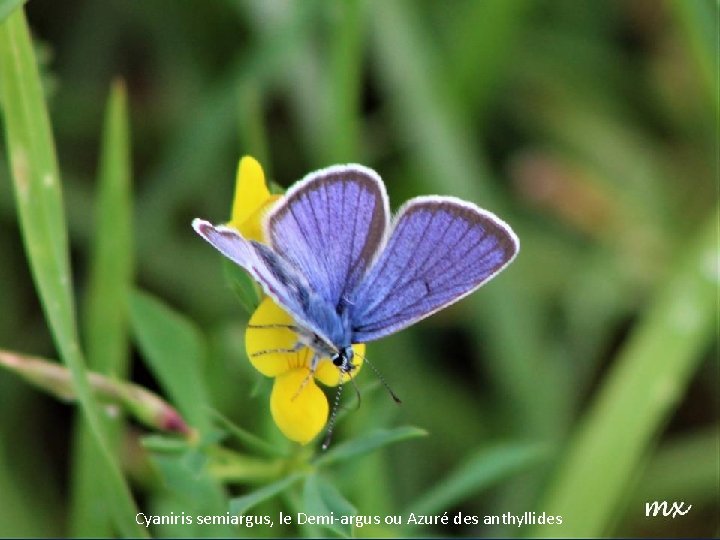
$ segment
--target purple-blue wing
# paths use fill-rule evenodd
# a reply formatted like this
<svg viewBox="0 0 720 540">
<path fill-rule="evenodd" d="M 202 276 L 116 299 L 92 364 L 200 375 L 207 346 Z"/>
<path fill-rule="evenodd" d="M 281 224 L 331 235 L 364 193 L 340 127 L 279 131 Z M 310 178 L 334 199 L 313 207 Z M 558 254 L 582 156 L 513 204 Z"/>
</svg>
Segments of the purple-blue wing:
<svg viewBox="0 0 720 540">
<path fill-rule="evenodd" d="M 494 276 L 512 261 L 519 249 L 519 241 L 510 227 L 493 214 L 459 199 L 435 196 L 413 198 L 398 212 L 387 246 L 358 287 L 351 296 L 350 318 L 354 342 L 368 342 L 388 335 L 407 327 L 468 295 Z"/>
<path fill-rule="evenodd" d="M 327 342 L 329 342 L 328 334 L 333 330 L 332 321 L 328 319 L 324 310 L 318 307 L 318 298 L 305 278 L 267 246 L 244 238 L 234 229 L 222 225 L 216 226 L 201 219 L 194 219 L 192 225 L 197 233 L 224 255 L 247 271 L 261 286 L 267 295 L 288 311 L 298 324 L 318 335 Z"/>
<path fill-rule="evenodd" d="M 389 205 L 384 185 L 376 172 L 359 165 L 343 165 L 330 167 L 311 173 L 288 190 L 285 196 L 271 211 L 265 220 L 265 232 L 273 250 L 299 270 L 310 282 L 313 290 L 336 308 L 356 286 L 370 265 L 384 240 L 389 224 Z"/>
</svg>

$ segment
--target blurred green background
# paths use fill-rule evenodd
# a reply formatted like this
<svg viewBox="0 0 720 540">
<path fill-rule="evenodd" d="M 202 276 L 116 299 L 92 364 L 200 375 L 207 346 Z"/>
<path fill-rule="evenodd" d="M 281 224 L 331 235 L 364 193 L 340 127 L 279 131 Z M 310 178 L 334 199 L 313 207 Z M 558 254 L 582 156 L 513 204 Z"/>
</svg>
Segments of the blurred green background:
<svg viewBox="0 0 720 540">
<path fill-rule="evenodd" d="M 82 344 L 102 351 L 104 333 L 92 329 L 93 300 L 91 249 L 101 229 L 110 240 L 106 269 L 113 268 L 113 240 L 141 293 L 133 294 L 130 333 L 117 338 L 132 360 L 118 372 L 165 397 L 193 421 L 192 402 L 207 402 L 242 428 L 286 447 L 268 417 L 268 383 L 247 364 L 242 343 L 246 314 L 228 286 L 220 259 L 190 228 L 191 219 L 228 220 L 237 161 L 244 153 L 258 157 L 270 179 L 285 188 L 308 172 L 333 163 L 358 162 L 376 169 L 387 183 L 393 209 L 413 195 L 434 193 L 461 196 L 500 215 L 515 228 L 523 248 L 510 269 L 468 299 L 408 330 L 369 346 L 368 354 L 404 403 L 395 407 L 368 369 L 361 375 L 362 406 L 338 422 L 334 445 L 386 428 L 413 424 L 429 433 L 346 461 L 323 472 L 324 486 L 331 485 L 363 515 L 494 515 L 529 512 L 563 515 L 564 526 L 384 526 L 355 529 L 355 536 L 440 535 L 477 536 L 712 536 L 720 533 L 719 411 L 720 407 L 717 325 L 718 245 L 718 4 L 716 0 L 578 2 L 574 0 L 336 1 L 30 1 L 25 6 L 57 148 Z M 9 372 L 0 371 L 0 536 L 122 534 L 100 492 L 83 488 L 77 472 L 95 461 L 82 455 L 76 407 L 54 400 Z M 149 432 L 131 420 L 117 429 L 112 447 L 140 508 L 147 513 L 224 513 L 228 498 L 253 492 L 263 481 L 222 478 L 203 447 L 184 474 L 139 440 Z M 0 174 L 0 349 L 55 359 L 59 357 L 28 267 L 3 132 Z M 132 240 L 98 225 L 98 214 L 122 203 L 120 194 L 99 210 L 98 170 L 105 109 L 113 80 L 125 80 L 132 160 Z M 307 527 L 232 529 L 154 527 L 152 535 L 334 535 L 337 531 Z M 191 338 L 156 354 L 143 313 L 166 308 Z M 257 513 L 300 512 L 312 486 L 263 501 Z M 693 509 L 683 517 L 645 517 L 646 501 L 683 501 Z M 172 387 L 175 367 L 191 378 L 192 384 Z M 18 2 L 0 2 L 3 19 Z M 229 439 L 224 445 L 241 453 L 242 445 Z"/>
</svg>

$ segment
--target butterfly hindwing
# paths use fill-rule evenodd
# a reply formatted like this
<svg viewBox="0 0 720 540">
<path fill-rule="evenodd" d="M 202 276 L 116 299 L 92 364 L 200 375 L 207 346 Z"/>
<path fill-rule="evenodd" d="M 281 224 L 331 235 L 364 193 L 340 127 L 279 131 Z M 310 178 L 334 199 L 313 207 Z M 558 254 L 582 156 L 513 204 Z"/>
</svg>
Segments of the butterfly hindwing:
<svg viewBox="0 0 720 540">
<path fill-rule="evenodd" d="M 494 276 L 512 261 L 519 248 L 519 241 L 508 225 L 494 215 L 460 199 L 448 197 L 418 197 L 405 204 L 396 217 L 387 245 L 365 277 L 351 296 L 350 317 L 354 342 L 366 342 L 381 338 L 407 327 L 466 296 Z"/>
<path fill-rule="evenodd" d="M 340 165 L 313 172 L 289 189 L 281 203 L 271 210 L 265 221 L 266 235 L 272 248 L 308 279 L 312 288 L 333 306 L 338 306 L 346 295 L 353 290 L 368 268 L 384 240 L 389 224 L 389 205 L 384 185 L 375 171 L 359 165 Z"/>
</svg>

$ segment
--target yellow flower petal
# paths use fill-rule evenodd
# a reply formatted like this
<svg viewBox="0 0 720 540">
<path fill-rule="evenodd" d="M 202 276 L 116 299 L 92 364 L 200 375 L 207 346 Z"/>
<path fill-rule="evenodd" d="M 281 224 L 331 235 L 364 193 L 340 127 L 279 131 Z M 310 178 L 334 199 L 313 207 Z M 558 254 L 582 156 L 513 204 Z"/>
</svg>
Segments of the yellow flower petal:
<svg viewBox="0 0 720 540">
<path fill-rule="evenodd" d="M 327 421 L 329 408 L 325 395 L 315 383 L 311 377 L 307 379 L 310 371 L 306 368 L 296 368 L 278 376 L 275 381 L 271 395 L 270 403 L 271 413 L 276 424 L 286 437 L 302 444 L 307 444 L 320 432 Z"/>
<path fill-rule="evenodd" d="M 328 357 L 321 360 L 316 370 L 315 378 L 327 386 L 337 386 L 340 382 L 340 371 L 332 362 Z M 342 379 L 343 384 L 347 382 L 358 374 L 363 363 L 366 348 L 366 344 L 353 344 L 353 350 L 355 354 L 353 360 L 353 364 L 357 367 L 349 374 L 343 374 Z"/>
<path fill-rule="evenodd" d="M 248 239 L 263 242 L 265 241 L 265 237 L 262 224 L 265 215 L 279 198 L 283 197 L 280 195 L 270 195 L 258 209 L 245 221 L 238 226 L 236 226 L 234 221 L 229 224 L 238 229 L 243 236 Z"/>
<path fill-rule="evenodd" d="M 280 349 L 290 349 L 297 343 L 298 339 L 295 333 L 286 328 L 272 326 L 285 325 L 295 325 L 292 317 L 283 310 L 270 298 L 266 297 L 260 304 L 253 314 L 246 329 L 245 342 L 247 355 L 252 365 L 264 375 L 274 377 L 291 369 L 301 367 L 309 368 L 312 354 L 306 346 L 294 353 L 278 352 L 265 352 Z"/>
<path fill-rule="evenodd" d="M 292 369 L 300 367 L 309 368 L 312 357 L 312 353 L 308 347 L 303 347 L 298 351 L 290 353 L 284 352 L 266 352 L 292 348 L 298 341 L 296 334 L 281 325 L 295 325 L 292 317 L 275 303 L 271 298 L 266 297 L 260 304 L 253 314 L 246 329 L 245 342 L 247 355 L 251 363 L 258 371 L 267 376 L 273 377 Z M 314 377 L 327 386 L 336 386 L 340 381 L 340 372 L 327 357 L 320 360 Z M 351 378 L 357 375 L 363 362 L 366 348 L 365 344 L 355 344 L 352 348 L 356 354 L 353 361 L 357 366 L 350 376 L 343 376 L 343 382 L 347 382 Z"/>
<path fill-rule="evenodd" d="M 236 185 L 230 225 L 244 233 L 243 226 L 260 208 L 264 206 L 270 196 L 269 190 L 266 185 L 264 173 L 258 161 L 249 156 L 244 156 L 239 163 L 236 180 Z"/>
</svg>

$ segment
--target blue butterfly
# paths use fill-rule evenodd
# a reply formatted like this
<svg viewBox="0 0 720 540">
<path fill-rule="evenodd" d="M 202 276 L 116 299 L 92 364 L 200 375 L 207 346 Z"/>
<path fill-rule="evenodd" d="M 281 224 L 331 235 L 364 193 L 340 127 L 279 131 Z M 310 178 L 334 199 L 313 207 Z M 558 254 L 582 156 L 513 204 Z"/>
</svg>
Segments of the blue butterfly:
<svg viewBox="0 0 720 540">
<path fill-rule="evenodd" d="M 223 254 L 248 272 L 271 298 L 292 316 L 296 324 L 292 329 L 298 336 L 298 346 L 307 345 L 315 352 L 310 367 L 313 372 L 321 358 L 328 357 L 344 374 L 354 370 L 352 343 L 365 343 L 392 334 L 421 320 L 468 295 L 496 275 L 512 261 L 519 251 L 519 240 L 510 227 L 495 215 L 470 203 L 453 197 L 427 196 L 414 198 L 402 205 L 391 224 L 388 198 L 384 184 L 376 172 L 360 164 L 333 166 L 311 173 L 291 187 L 266 216 L 263 229 L 269 245 L 245 239 L 234 229 L 195 218 L 193 225 L 195 231 Z"/>
</svg>

